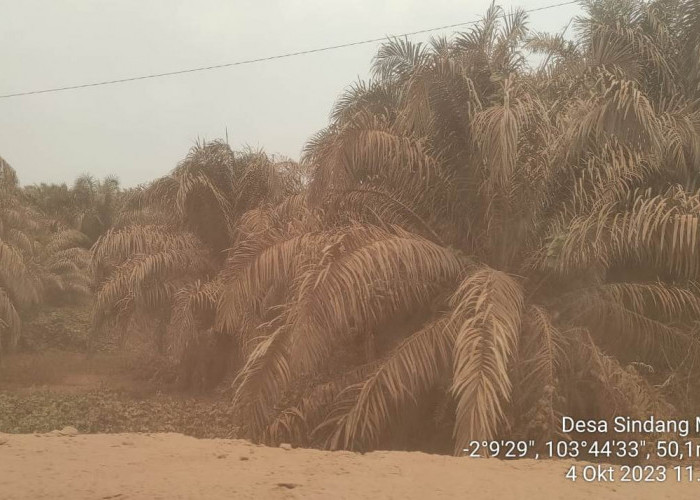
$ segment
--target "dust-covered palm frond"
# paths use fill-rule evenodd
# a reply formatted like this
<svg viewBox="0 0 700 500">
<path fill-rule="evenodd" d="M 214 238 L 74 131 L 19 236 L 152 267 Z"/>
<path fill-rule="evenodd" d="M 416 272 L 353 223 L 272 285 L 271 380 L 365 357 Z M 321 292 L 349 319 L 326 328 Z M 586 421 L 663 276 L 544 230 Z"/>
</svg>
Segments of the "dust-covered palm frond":
<svg viewBox="0 0 700 500">
<path fill-rule="evenodd" d="M 264 203 L 277 204 L 286 198 L 300 193 L 303 180 L 303 171 L 296 163 L 289 161 L 276 162 L 261 151 L 257 153 L 249 153 L 245 159 L 245 169 L 234 181 L 234 193 L 232 210 L 234 214 L 239 215 Z"/>
<path fill-rule="evenodd" d="M 679 180 L 696 175 L 700 170 L 700 106 L 698 101 L 688 102 L 681 98 L 675 97 L 662 102 L 659 117 L 661 125 L 664 150 L 662 157 L 669 166 L 669 174 Z"/>
<path fill-rule="evenodd" d="M 518 8 L 503 16 L 503 21 L 502 26 L 497 35 L 493 49 L 492 60 L 496 65 L 497 71 L 503 75 L 507 75 L 520 69 L 524 63 L 525 59 L 521 51 L 522 43 L 525 39 L 528 33 L 527 22 L 527 14 L 524 9 Z"/>
<path fill-rule="evenodd" d="M 180 248 L 184 250 L 192 249 L 201 245 L 193 235 L 176 231 L 170 228 L 157 225 L 134 225 L 128 227 L 110 230 L 97 241 L 92 249 L 94 265 L 102 265 L 106 263 L 120 264 L 135 255 L 146 254 L 160 251 L 166 248 Z"/>
<path fill-rule="evenodd" d="M 399 193 L 395 194 L 392 191 L 369 187 L 365 188 L 351 189 L 329 195 L 324 206 L 328 218 L 338 218 L 345 221 L 353 220 L 360 221 L 365 221 L 380 227 L 397 226 L 410 229 L 440 245 L 444 245 L 443 240 L 417 210 L 403 202 Z"/>
<path fill-rule="evenodd" d="M 258 343 L 248 357 L 234 384 L 236 390 L 232 405 L 237 406 L 247 406 L 248 425 L 254 435 L 259 435 L 269 423 L 272 415 L 272 404 L 277 398 L 280 393 L 280 387 L 286 387 L 291 377 L 289 365 L 289 347 L 290 325 L 283 324 L 265 338 Z"/>
<path fill-rule="evenodd" d="M 529 97 L 518 98 L 509 79 L 505 81 L 503 87 L 503 100 L 502 104 L 491 106 L 476 114 L 473 121 L 474 139 L 485 163 L 491 187 L 504 187 L 515 167 L 518 157 L 520 141 L 526 128 L 536 119 L 544 116 L 544 109 L 538 101 Z"/>
<path fill-rule="evenodd" d="M 224 271 L 224 286 L 218 308 L 216 328 L 223 331 L 246 331 L 255 327 L 254 322 L 263 315 L 262 304 L 265 297 L 274 287 L 277 282 L 285 289 L 291 286 L 296 276 L 301 273 L 313 255 L 311 251 L 324 239 L 325 234 L 293 232 L 289 234 L 284 232 L 277 234 L 267 234 L 267 239 L 256 238 L 240 242 L 232 251 Z"/>
<path fill-rule="evenodd" d="M 14 190 L 18 187 L 19 182 L 15 170 L 0 156 L 0 192 L 4 193 L 8 193 Z"/>
<path fill-rule="evenodd" d="M 333 423 L 334 431 L 329 444 L 332 449 L 364 449 L 376 447 L 382 434 L 399 412 L 406 411 L 429 390 L 434 389 L 440 378 L 448 376 L 452 362 L 452 349 L 456 334 L 448 318 L 443 316 L 412 334 L 391 352 L 386 359 L 380 361 L 378 369 L 368 378 L 357 385 L 358 391 L 351 389 L 347 390 L 355 396 L 352 407 L 340 417 L 335 416 Z"/>
<path fill-rule="evenodd" d="M 46 261 L 46 266 L 50 269 L 57 267 L 64 267 L 68 269 L 79 269 L 84 270 L 89 268 L 92 262 L 92 257 L 91 253 L 83 248 L 77 247 L 71 247 L 57 252 L 49 256 Z"/>
<path fill-rule="evenodd" d="M 142 299 L 144 303 L 157 307 L 169 303 L 172 299 L 171 295 L 152 294 L 152 290 L 160 290 L 159 285 L 174 280 L 184 280 L 189 276 L 206 273 L 211 267 L 207 252 L 197 248 L 189 248 L 185 249 L 176 246 L 147 254 L 139 254 L 129 259 L 124 263 L 116 267 L 109 277 L 103 283 L 96 296 L 95 307 L 97 314 L 103 314 L 114 309 L 121 301 L 128 297 L 138 300 Z M 156 302 L 149 302 L 154 298 Z"/>
<path fill-rule="evenodd" d="M 4 288 L 7 295 L 11 298 L 15 305 L 13 307 L 19 309 L 31 306 L 39 301 L 40 297 L 40 287 L 38 282 L 33 275 L 32 270 L 28 266 L 22 253 L 14 247 L 0 240 L 0 287 Z"/>
<path fill-rule="evenodd" d="M 15 307 L 13 301 L 3 288 L 0 285 L 0 356 L 5 351 L 10 351 L 16 346 L 20 335 L 21 321 L 18 312 Z"/>
<path fill-rule="evenodd" d="M 458 224 L 462 221 L 459 203 L 446 203 L 447 200 L 460 200 L 456 194 L 461 185 L 443 162 L 441 155 L 425 142 L 396 131 L 389 125 L 372 119 L 368 121 L 349 124 L 341 131 L 336 132 L 330 142 L 324 145 L 322 153 L 312 159 L 315 165 L 309 190 L 309 208 L 320 207 L 324 211 L 326 223 L 338 224 L 352 219 L 379 225 L 408 221 L 410 227 L 436 241 L 442 240 L 435 231 L 428 231 L 426 224 L 447 226 Z M 380 223 L 376 221 L 385 216 Z"/>
<path fill-rule="evenodd" d="M 179 212 L 184 215 L 188 212 L 188 203 L 195 203 L 199 204 L 201 198 L 211 196 L 213 201 L 221 205 L 220 209 L 223 214 L 227 214 L 230 210 L 229 205 L 229 201 L 225 195 L 225 192 L 221 189 L 203 172 L 192 173 L 187 171 L 182 171 L 177 178 L 178 188 L 175 194 L 175 205 Z"/>
<path fill-rule="evenodd" d="M 246 267 L 244 272 L 235 273 L 234 281 L 226 283 L 219 306 L 218 328 L 234 332 L 238 330 L 248 331 L 258 323 L 262 337 L 256 340 L 251 333 L 245 335 L 244 340 L 255 345 L 239 378 L 245 382 L 244 387 L 265 387 L 266 399 L 253 401 L 256 392 L 240 389 L 238 402 L 255 405 L 251 418 L 261 426 L 265 423 L 263 416 L 270 414 L 269 404 L 283 392 L 289 380 L 288 372 L 299 373 L 316 370 L 327 360 L 331 349 L 355 332 L 369 331 L 396 315 L 428 307 L 442 286 L 457 279 L 464 263 L 452 252 L 421 238 L 397 229 L 392 232 L 368 226 L 355 226 L 339 232 L 298 237 L 272 247 Z M 263 295 L 277 280 L 288 283 L 287 303 L 279 303 L 284 308 L 264 323 Z M 260 362 L 270 363 L 276 374 L 258 368 Z M 264 333 L 267 328 L 274 328 L 273 333 Z"/>
<path fill-rule="evenodd" d="M 165 211 L 174 211 L 176 221 L 195 234 L 215 250 L 221 252 L 229 246 L 234 214 L 232 210 L 235 178 L 243 173 L 234 153 L 228 145 L 220 141 L 195 145 L 184 160 L 168 175 L 156 180 L 137 194 L 133 202 L 144 207 L 155 207 Z"/>
<path fill-rule="evenodd" d="M 3 236 L 7 243 L 15 248 L 25 255 L 32 256 L 35 251 L 36 241 L 27 232 L 14 228 L 9 228 Z"/>
<path fill-rule="evenodd" d="M 474 271 L 464 279 L 451 299 L 453 307 L 452 322 L 457 331 L 454 352 L 454 372 L 451 391 L 457 402 L 457 409 L 454 436 L 456 454 L 465 448 L 469 440 L 494 439 L 505 414 L 505 405 L 511 397 L 510 363 L 518 343 L 523 305 L 523 294 L 519 284 L 502 272 L 487 268 L 483 268 Z"/>
<path fill-rule="evenodd" d="M 0 198 L 0 230 L 4 232 L 12 228 L 31 233 L 35 235 L 45 230 L 56 223 L 29 204 L 25 202 L 23 192 L 16 187 L 6 190 Z"/>
<path fill-rule="evenodd" d="M 323 199 L 323 193 L 333 190 L 344 190 L 371 182 L 395 183 L 408 199 L 424 199 L 424 194 L 431 182 L 445 182 L 447 176 L 441 169 L 439 156 L 432 151 L 424 141 L 417 140 L 393 129 L 391 125 L 375 117 L 364 116 L 348 124 L 328 138 L 312 160 L 314 164 L 310 194 L 316 200 Z"/>
<path fill-rule="evenodd" d="M 589 322 L 579 321 L 587 326 L 597 326 L 602 330 L 613 332 L 617 332 L 617 336 L 598 339 L 601 343 L 615 346 L 618 353 L 626 353 L 629 357 L 636 353 L 642 359 L 652 359 L 663 362 L 664 358 L 675 357 L 689 347 L 693 347 L 693 339 L 683 330 L 652 318 L 638 312 L 625 305 L 611 302 L 600 306 L 596 311 L 600 316 L 593 321 L 588 317 Z"/>
<path fill-rule="evenodd" d="M 44 249 L 47 254 L 51 254 L 71 248 L 84 247 L 88 245 L 89 241 L 86 235 L 80 231 L 68 229 L 58 232 L 51 236 Z"/>
<path fill-rule="evenodd" d="M 563 34 L 554 34 L 542 32 L 535 32 L 528 35 L 525 45 L 525 48 L 533 53 L 547 56 L 543 64 L 564 62 L 569 59 L 578 57 L 575 45 L 572 41 L 565 39 Z"/>
<path fill-rule="evenodd" d="M 392 38 L 380 47 L 375 58 L 372 69 L 375 76 L 383 81 L 396 80 L 400 81 L 406 78 L 417 68 L 421 67 L 429 58 L 429 52 L 425 44 L 412 42 L 406 39 L 398 38 Z"/>
<path fill-rule="evenodd" d="M 667 401 L 659 388 L 653 386 L 639 374 L 633 365 L 623 366 L 617 359 L 604 353 L 594 341 L 590 333 L 585 328 L 572 337 L 570 356 L 583 371 L 588 373 L 590 377 L 587 388 L 590 392 L 589 398 L 595 401 L 595 406 L 597 413 L 596 418 L 610 419 L 617 415 L 622 415 L 633 418 L 644 418 L 651 415 L 661 418 L 669 417 L 675 413 L 673 406 Z"/>
<path fill-rule="evenodd" d="M 310 231 L 321 228 L 320 222 L 321 218 L 317 212 L 312 210 L 309 206 L 306 193 L 298 193 L 286 197 L 276 204 L 266 204 L 244 212 L 237 221 L 233 248 L 237 247 L 244 241 L 254 243 L 259 235 L 261 239 L 265 239 L 265 235 L 275 232 L 293 231 L 305 229 Z"/>
<path fill-rule="evenodd" d="M 645 69 L 656 78 L 655 84 L 671 85 L 674 75 L 673 60 L 667 56 L 673 50 L 671 36 L 664 23 L 660 22 L 658 7 L 642 2 L 602 2 L 598 0 L 585 2 L 587 15 L 575 19 L 576 28 L 586 44 L 599 50 L 606 47 L 613 47 L 617 50 L 625 50 L 641 69 Z M 597 57 L 593 60 L 602 66 L 615 64 L 615 59 Z M 636 73 L 630 76 L 641 76 Z"/>
<path fill-rule="evenodd" d="M 514 391 L 513 406 L 515 426 L 520 426 L 528 436 L 550 436 L 560 434 L 560 425 L 563 406 L 561 399 L 562 379 L 565 372 L 570 369 L 571 363 L 567 356 L 568 340 L 565 334 L 554 324 L 550 315 L 544 307 L 531 305 L 526 309 L 518 352 L 514 378 Z"/>
<path fill-rule="evenodd" d="M 482 106 L 478 91 L 468 69 L 463 66 L 455 59 L 449 56 L 446 49 L 435 48 L 425 63 L 414 70 L 401 86 L 401 107 L 394 123 L 397 130 L 411 133 L 418 137 L 429 135 L 433 137 L 437 149 L 449 147 L 451 155 L 457 155 L 461 152 L 456 146 L 469 140 L 470 122 L 473 116 Z M 449 137 L 450 141 L 443 141 Z"/>
<path fill-rule="evenodd" d="M 337 336 L 354 331 L 364 332 L 372 330 L 387 319 L 431 306 L 440 291 L 458 279 L 465 262 L 452 251 L 409 233 L 396 229 L 392 232 L 359 230 L 348 233 L 348 237 L 337 240 L 324 248 L 317 263 L 304 275 L 300 277 L 298 303 L 292 306 L 296 309 L 292 352 L 294 361 L 302 371 L 317 365 L 325 359 Z"/>
<path fill-rule="evenodd" d="M 333 431 L 336 423 L 332 416 L 334 409 L 333 403 L 346 388 L 363 380 L 376 369 L 376 362 L 371 362 L 351 369 L 330 381 L 316 386 L 296 405 L 285 409 L 276 416 L 264 431 L 262 439 L 266 443 L 276 445 L 283 442 L 309 446 L 310 444 L 323 445 L 327 438 L 327 434 Z"/>
<path fill-rule="evenodd" d="M 45 255 L 42 265 L 42 271 L 39 276 L 44 285 L 45 293 L 52 299 L 65 301 L 69 298 L 73 300 L 90 296 L 93 283 L 91 272 L 91 255 L 89 251 L 80 247 L 75 246 L 60 250 L 56 250 Z M 49 244 L 56 244 L 55 240 L 51 239 Z M 70 246 L 64 242 L 61 246 Z"/>
<path fill-rule="evenodd" d="M 460 56 L 468 58 L 472 65 L 477 66 L 488 66 L 495 45 L 501 18 L 503 13 L 502 8 L 493 2 L 483 17 L 481 22 L 472 27 L 469 31 L 457 35 L 455 42 L 455 47 Z"/>
<path fill-rule="evenodd" d="M 657 162 L 637 152 L 615 143 L 608 143 L 599 151 L 591 151 L 582 161 L 582 167 L 575 175 L 574 187 L 571 196 L 570 205 L 562 211 L 569 215 L 585 213 L 591 210 L 597 205 L 616 202 L 625 200 L 634 188 L 650 178 L 659 171 L 659 166 Z"/>
<path fill-rule="evenodd" d="M 195 337 L 199 332 L 208 330 L 213 324 L 217 304 L 220 296 L 222 285 L 221 280 L 216 278 L 210 281 L 204 282 L 198 279 L 185 285 L 174 293 L 171 327 L 174 331 L 174 337 L 170 346 L 173 357 L 177 359 L 181 359 Z"/>
<path fill-rule="evenodd" d="M 93 320 L 92 339 L 101 334 L 108 320 L 116 320 L 125 322 L 132 318 L 140 322 L 155 320 L 159 322 L 156 341 L 160 350 L 166 349 L 163 330 L 171 318 L 178 291 L 197 279 L 207 279 L 216 273 L 215 261 L 210 251 L 196 235 L 185 231 L 159 226 L 131 226 L 108 231 L 93 247 L 92 267 L 98 286 L 93 309 Z M 176 324 L 175 343 L 177 348 L 181 347 L 182 331 Z"/>
<path fill-rule="evenodd" d="M 26 272 L 26 269 L 22 255 L 18 250 L 6 243 L 0 240 L 0 264 L 1 262 L 0 272 L 7 276 L 14 276 L 22 274 Z"/>
<path fill-rule="evenodd" d="M 259 309 L 264 296 L 275 282 L 286 283 L 288 287 L 296 286 L 299 294 L 299 304 L 309 308 L 303 316 L 317 324 L 318 335 L 326 328 L 342 331 L 357 328 L 378 320 L 379 307 L 389 308 L 381 314 L 392 315 L 392 307 L 405 307 L 402 301 L 426 301 L 429 287 L 454 278 L 459 272 L 462 265 L 459 258 L 450 251 L 419 237 L 396 228 L 383 229 L 371 226 L 355 225 L 341 229 L 283 237 L 258 253 L 252 252 L 252 260 L 234 252 L 227 274 L 233 279 L 226 283 L 219 309 L 218 324 L 221 329 L 235 331 L 245 323 L 244 315 L 251 312 L 257 317 L 263 312 Z M 416 290 L 402 290 L 398 285 L 409 286 L 416 285 Z M 312 336 L 310 330 L 305 336 Z"/>
<path fill-rule="evenodd" d="M 159 226 L 172 228 L 176 228 L 180 226 L 179 220 L 177 214 L 174 210 L 166 210 L 158 206 L 144 205 L 140 202 L 133 202 L 139 195 L 132 192 L 126 195 L 123 207 L 115 218 L 114 222 L 110 229 L 116 230 L 131 226 Z"/>
<path fill-rule="evenodd" d="M 200 249 L 188 251 L 183 251 L 179 248 L 174 248 L 135 257 L 129 261 L 130 274 L 133 285 L 137 286 L 137 283 L 148 283 L 160 280 L 164 277 L 178 273 L 193 274 L 198 274 L 212 268 L 208 259 L 208 252 Z"/>
<path fill-rule="evenodd" d="M 638 191 L 631 193 L 627 200 L 621 203 L 603 203 L 589 213 L 572 219 L 568 229 L 561 229 L 540 254 L 539 265 L 553 268 L 559 272 L 570 271 L 589 267 L 595 263 L 600 263 L 607 267 L 615 263 L 626 262 L 651 265 L 675 274 L 695 276 L 698 268 L 697 236 L 699 195 L 686 193 L 680 186 L 673 186 L 663 194 L 655 195 L 650 191 Z"/>
<path fill-rule="evenodd" d="M 520 351 L 523 379 L 518 382 L 520 388 L 528 388 L 518 397 L 522 400 L 532 399 L 529 391 L 540 391 L 547 386 L 556 386 L 560 369 L 567 363 L 565 351 L 566 339 L 562 332 L 553 324 L 548 312 L 540 306 L 530 306 L 524 319 L 524 326 Z"/>
<path fill-rule="evenodd" d="M 578 290 L 572 293 L 580 296 L 577 300 L 570 297 L 563 297 L 559 300 L 570 300 L 578 302 L 581 296 L 591 294 L 600 298 L 601 302 L 613 302 L 628 305 L 633 311 L 644 312 L 665 322 L 679 322 L 692 320 L 700 315 L 700 290 L 697 283 L 692 283 L 687 286 L 679 286 L 661 282 L 649 283 L 629 283 L 608 283 L 587 289 Z"/>
<path fill-rule="evenodd" d="M 571 130 L 571 156 L 579 155 L 591 142 L 603 142 L 606 137 L 613 137 L 630 146 L 644 150 L 659 151 L 661 147 L 660 140 L 662 136 L 660 122 L 648 97 L 639 87 L 638 83 L 632 80 L 624 80 L 606 73 L 597 81 L 601 92 L 590 100 L 581 101 L 571 112 L 579 116 L 577 123 Z"/>
<path fill-rule="evenodd" d="M 678 36 L 682 46 L 679 56 L 679 60 L 685 63 L 686 72 L 681 76 L 685 81 L 686 88 L 697 97 L 700 93 L 700 64 L 697 57 L 700 53 L 700 37 L 698 34 L 700 31 L 700 8 L 696 2 L 692 0 L 684 0 L 679 3 L 679 16 L 680 20 L 679 25 Z"/>
<path fill-rule="evenodd" d="M 367 82 L 361 80 L 348 87 L 336 102 L 331 113 L 331 122 L 337 124 L 349 123 L 359 113 L 369 113 L 383 118 L 390 121 L 396 118 L 400 104 L 400 95 L 398 86 L 375 80 Z"/>
<path fill-rule="evenodd" d="M 584 325 L 597 334 L 602 342 L 614 347 L 630 356 L 634 353 L 647 357 L 651 354 L 664 361 L 675 358 L 670 353 L 696 349 L 697 342 L 689 332 L 689 326 L 700 314 L 700 297 L 696 283 L 687 288 L 658 282 L 656 283 L 609 283 L 573 291 L 556 299 L 557 308 L 571 323 Z"/>
<path fill-rule="evenodd" d="M 563 242 L 568 231 L 581 225 L 603 223 L 611 212 L 605 211 L 619 205 L 624 207 L 639 187 L 646 186 L 662 169 L 662 165 L 655 156 L 651 158 L 628 148 L 615 141 L 609 141 L 584 155 L 575 165 L 568 164 L 559 153 L 562 144 L 555 145 L 553 153 L 549 154 L 543 161 L 544 167 L 537 175 L 535 186 L 541 193 L 533 205 L 531 236 L 535 237 L 532 241 L 536 247 L 544 237 L 547 241 L 545 246 L 547 258 L 551 257 Z"/>
</svg>

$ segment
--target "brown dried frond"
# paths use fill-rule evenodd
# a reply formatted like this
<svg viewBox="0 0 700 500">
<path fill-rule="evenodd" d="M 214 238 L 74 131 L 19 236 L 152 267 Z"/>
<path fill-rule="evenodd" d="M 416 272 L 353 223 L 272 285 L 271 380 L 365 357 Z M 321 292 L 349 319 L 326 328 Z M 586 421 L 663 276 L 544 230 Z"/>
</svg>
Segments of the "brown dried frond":
<svg viewBox="0 0 700 500">
<path fill-rule="evenodd" d="M 342 416 L 333 415 L 333 433 L 328 442 L 330 449 L 370 449 L 376 446 L 381 437 L 398 413 L 406 410 L 429 391 L 435 387 L 439 380 L 449 374 L 452 363 L 452 351 L 456 334 L 448 316 L 442 316 L 409 336 L 384 359 L 379 361 L 378 369 L 365 380 L 357 384 L 358 390 L 351 390 L 353 397 L 353 405 L 347 409 L 347 403 L 341 398 L 343 410 Z"/>
<path fill-rule="evenodd" d="M 452 322 L 458 332 L 455 343 L 453 380 L 451 391 L 457 402 L 457 411 L 454 433 L 455 453 L 460 453 L 470 440 L 488 440 L 494 438 L 505 415 L 504 406 L 511 398 L 510 364 L 518 344 L 523 306 L 523 296 L 521 286 L 505 273 L 488 268 L 483 268 L 475 271 L 465 278 L 451 299 L 453 307 Z"/>
</svg>

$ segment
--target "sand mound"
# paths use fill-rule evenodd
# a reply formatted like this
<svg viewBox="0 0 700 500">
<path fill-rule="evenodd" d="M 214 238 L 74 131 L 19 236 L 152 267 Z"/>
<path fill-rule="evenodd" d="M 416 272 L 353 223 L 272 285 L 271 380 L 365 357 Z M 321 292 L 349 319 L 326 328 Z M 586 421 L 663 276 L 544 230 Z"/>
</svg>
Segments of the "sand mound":
<svg viewBox="0 0 700 500">
<path fill-rule="evenodd" d="M 346 452 L 326 452 L 314 450 L 272 448 L 254 445 L 242 440 L 201 440 L 177 434 L 134 434 L 54 435 L 0 435 L 0 473 L 0 499 L 51 499 L 224 498 L 540 498 L 546 499 L 621 498 L 653 499 L 666 498 L 698 498 L 700 484 L 680 483 L 669 477 L 664 483 L 572 483 L 563 477 L 570 463 L 559 461 L 506 461 L 449 457 L 403 452 L 376 452 L 363 455 Z"/>
</svg>

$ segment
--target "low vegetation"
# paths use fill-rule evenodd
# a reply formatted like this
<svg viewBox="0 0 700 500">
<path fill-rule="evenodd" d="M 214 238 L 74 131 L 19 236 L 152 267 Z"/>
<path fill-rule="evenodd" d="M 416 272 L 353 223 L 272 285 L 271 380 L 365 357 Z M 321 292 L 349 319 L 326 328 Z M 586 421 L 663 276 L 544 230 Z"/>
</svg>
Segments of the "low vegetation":
<svg viewBox="0 0 700 500">
<path fill-rule="evenodd" d="M 47 433 L 68 426 L 75 427 L 80 433 L 175 432 L 202 438 L 237 438 L 237 429 L 232 424 L 233 417 L 230 405 L 226 403 L 161 395 L 152 396 L 146 399 L 135 399 L 120 393 L 105 389 L 76 393 L 58 393 L 51 391 L 33 391 L 29 393 L 0 393 L 0 432 L 11 433 Z"/>
<path fill-rule="evenodd" d="M 47 433 L 70 425 L 82 433 L 125 432 L 176 432 L 199 437 L 214 438 L 230 438 L 238 435 L 232 408 L 226 399 L 213 394 L 204 395 L 177 391 L 159 371 L 163 366 L 146 351 L 138 352 L 123 350 L 97 353 L 87 358 L 83 352 L 49 349 L 33 352 L 20 352 L 6 358 L 0 369 L 0 433 Z"/>
</svg>

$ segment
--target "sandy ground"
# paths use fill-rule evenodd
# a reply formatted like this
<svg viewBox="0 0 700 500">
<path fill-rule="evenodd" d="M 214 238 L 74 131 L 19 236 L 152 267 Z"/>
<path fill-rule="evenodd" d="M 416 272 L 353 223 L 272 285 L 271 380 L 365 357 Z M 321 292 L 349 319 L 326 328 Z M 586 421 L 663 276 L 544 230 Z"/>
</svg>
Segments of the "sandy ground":
<svg viewBox="0 0 700 500">
<path fill-rule="evenodd" d="M 230 498 L 394 498 L 398 499 L 459 498 L 536 498 L 540 499 L 627 498 L 644 499 L 675 498 L 699 498 L 700 483 L 678 483 L 671 477 L 664 483 L 572 483 L 564 478 L 569 463 L 561 461 L 501 461 L 493 459 L 471 459 L 403 452 L 376 452 L 363 455 L 346 452 L 326 452 L 314 450 L 273 448 L 258 446 L 242 440 L 201 440 L 177 434 L 109 434 L 66 436 L 0 434 L 0 499 L 167 499 L 182 498 L 205 499 Z"/>
</svg>

